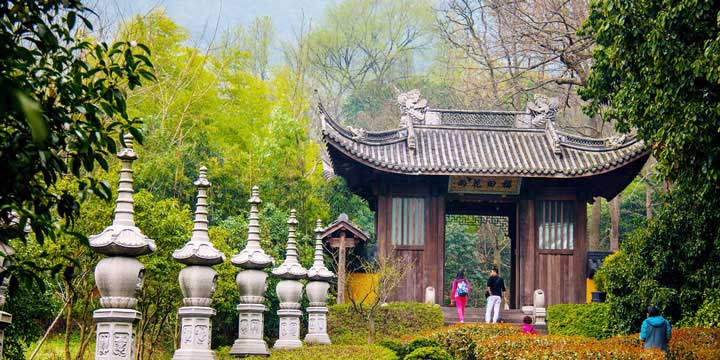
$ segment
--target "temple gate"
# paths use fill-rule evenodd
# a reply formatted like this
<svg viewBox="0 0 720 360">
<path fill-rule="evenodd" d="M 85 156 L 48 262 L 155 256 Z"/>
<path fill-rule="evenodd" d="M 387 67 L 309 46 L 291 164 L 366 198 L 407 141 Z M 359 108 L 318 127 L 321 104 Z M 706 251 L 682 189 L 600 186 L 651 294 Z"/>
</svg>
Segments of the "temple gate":
<svg viewBox="0 0 720 360">
<path fill-rule="evenodd" d="M 512 244 L 510 274 L 503 274 L 511 284 L 511 307 L 515 308 L 532 303 L 533 290 L 545 289 L 547 304 L 584 302 L 586 297 L 587 247 L 586 233 L 587 205 L 596 195 L 611 199 L 629 184 L 643 166 L 648 156 L 644 143 L 633 136 L 620 136 L 602 139 L 577 136 L 557 129 L 555 123 L 558 100 L 537 96 L 525 112 L 431 109 L 416 90 L 400 95 L 400 128 L 393 130 L 376 132 L 342 126 L 328 115 L 321 103 L 318 107 L 328 158 L 329 171 L 345 179 L 351 190 L 367 200 L 376 217 L 375 222 L 379 255 L 392 254 L 407 257 L 416 267 L 395 296 L 396 300 L 423 301 L 425 288 L 431 286 L 437 289 L 435 302 L 441 303 L 448 290 L 444 284 L 445 220 L 451 214 L 500 217 L 507 218 L 508 235 Z"/>
</svg>

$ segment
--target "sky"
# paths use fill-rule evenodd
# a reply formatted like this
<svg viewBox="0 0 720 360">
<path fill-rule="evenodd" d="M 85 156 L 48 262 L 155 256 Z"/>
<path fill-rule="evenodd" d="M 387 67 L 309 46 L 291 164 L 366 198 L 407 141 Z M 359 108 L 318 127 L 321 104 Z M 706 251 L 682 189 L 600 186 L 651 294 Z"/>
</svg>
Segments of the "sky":
<svg viewBox="0 0 720 360">
<path fill-rule="evenodd" d="M 138 14 L 145 14 L 155 9 L 163 9 L 176 23 L 190 31 L 191 40 L 196 46 L 204 47 L 211 41 L 215 32 L 219 35 L 230 28 L 239 25 L 245 26 L 251 23 L 254 18 L 261 16 L 270 16 L 275 29 L 275 39 L 272 49 L 271 61 L 275 62 L 280 59 L 280 41 L 292 41 L 303 20 L 317 22 L 322 18 L 325 8 L 330 4 L 340 0 L 96 0 L 95 5 L 91 2 L 85 3 L 99 14 L 103 23 L 115 27 L 125 19 L 130 19 Z"/>
</svg>

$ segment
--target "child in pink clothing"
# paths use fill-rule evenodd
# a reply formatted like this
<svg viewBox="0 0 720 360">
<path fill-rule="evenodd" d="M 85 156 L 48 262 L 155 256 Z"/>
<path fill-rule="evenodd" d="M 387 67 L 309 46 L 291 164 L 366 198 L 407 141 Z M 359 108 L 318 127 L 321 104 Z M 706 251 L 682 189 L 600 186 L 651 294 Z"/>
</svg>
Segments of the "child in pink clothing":
<svg viewBox="0 0 720 360">
<path fill-rule="evenodd" d="M 523 323 L 521 326 L 521 328 L 523 332 L 523 334 L 527 334 L 536 335 L 536 331 L 532 325 L 532 318 L 529 316 L 525 316 L 523 319 Z"/>
<path fill-rule="evenodd" d="M 464 314 L 465 308 L 469 294 L 470 290 L 470 285 L 469 281 L 465 278 L 462 270 L 457 272 L 456 278 L 453 280 L 451 294 L 450 292 L 451 302 L 451 306 L 453 302 L 457 305 L 458 320 L 460 323 L 464 323 Z"/>
</svg>

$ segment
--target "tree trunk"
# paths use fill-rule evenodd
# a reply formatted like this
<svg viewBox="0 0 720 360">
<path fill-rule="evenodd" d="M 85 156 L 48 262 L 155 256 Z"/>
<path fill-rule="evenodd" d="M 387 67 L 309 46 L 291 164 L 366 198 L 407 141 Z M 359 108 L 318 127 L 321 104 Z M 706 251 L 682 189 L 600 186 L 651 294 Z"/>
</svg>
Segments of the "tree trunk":
<svg viewBox="0 0 720 360">
<path fill-rule="evenodd" d="M 646 219 L 649 220 L 653 217 L 652 210 L 652 202 L 653 188 L 651 184 L 650 178 L 652 177 L 653 168 L 655 161 L 653 157 L 650 157 L 646 164 L 644 168 L 645 188 L 645 193 L 646 197 L 645 201 L 646 213 Z"/>
<path fill-rule="evenodd" d="M 374 341 L 375 326 L 374 315 L 370 314 L 368 318 L 368 332 L 367 343 L 368 345 L 372 345 Z"/>
<path fill-rule="evenodd" d="M 609 202 L 610 208 L 609 210 L 610 216 L 611 227 L 610 232 L 610 250 L 614 252 L 619 250 L 619 227 L 620 211 L 621 195 L 619 194 Z"/>
<path fill-rule="evenodd" d="M 590 220 L 588 226 L 588 232 L 589 250 L 600 250 L 600 231 L 601 217 L 602 197 L 595 197 L 591 209 L 591 213 Z"/>
</svg>

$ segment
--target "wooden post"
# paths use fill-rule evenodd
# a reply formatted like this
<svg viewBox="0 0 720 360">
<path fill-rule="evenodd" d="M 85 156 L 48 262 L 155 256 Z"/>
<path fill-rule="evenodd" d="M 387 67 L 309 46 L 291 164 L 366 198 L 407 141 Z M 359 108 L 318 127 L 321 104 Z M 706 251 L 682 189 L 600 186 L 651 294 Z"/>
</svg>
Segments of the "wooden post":
<svg viewBox="0 0 720 360">
<path fill-rule="evenodd" d="M 345 302 L 346 261 L 346 231 L 341 229 L 340 234 L 338 269 L 338 285 L 337 304 L 344 304 Z"/>
</svg>

